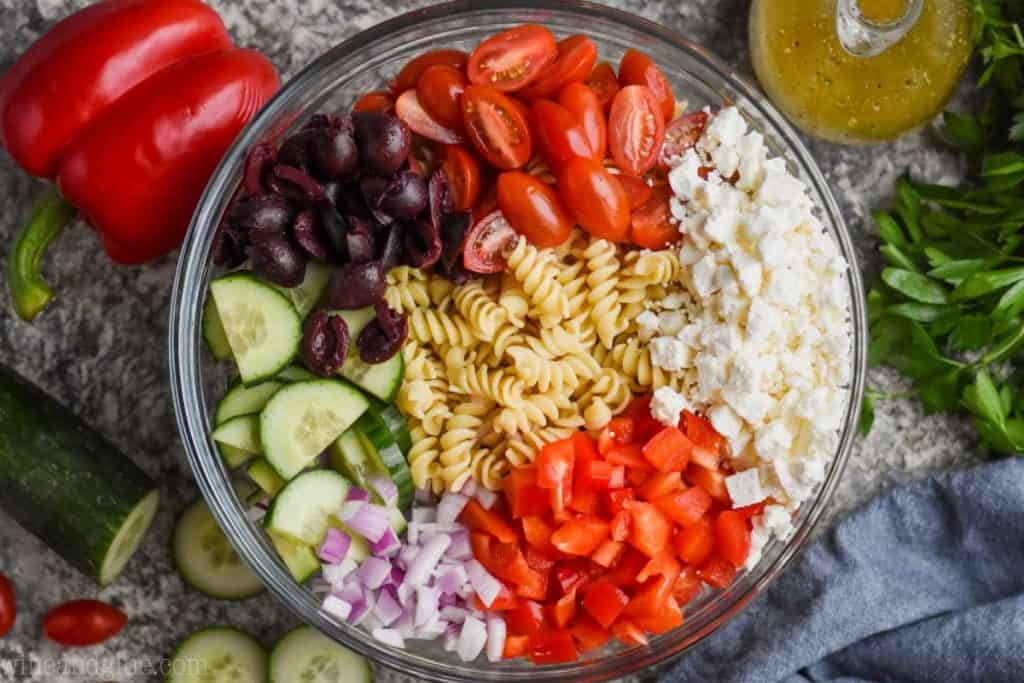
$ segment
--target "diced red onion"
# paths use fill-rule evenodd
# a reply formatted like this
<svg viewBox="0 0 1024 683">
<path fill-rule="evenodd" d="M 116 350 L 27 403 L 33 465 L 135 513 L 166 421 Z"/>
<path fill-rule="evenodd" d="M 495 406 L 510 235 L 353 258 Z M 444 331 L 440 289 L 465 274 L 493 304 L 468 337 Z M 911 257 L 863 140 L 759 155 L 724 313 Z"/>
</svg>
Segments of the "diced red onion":
<svg viewBox="0 0 1024 683">
<path fill-rule="evenodd" d="M 434 620 L 420 628 L 415 628 L 413 638 L 425 640 L 433 640 L 446 633 L 448 622 L 441 620 Z"/>
<path fill-rule="evenodd" d="M 498 662 L 502 660 L 504 645 L 506 638 L 506 623 L 504 619 L 498 616 L 489 616 L 486 621 L 487 633 L 486 651 L 488 660 L 492 662 Z"/>
<path fill-rule="evenodd" d="M 418 523 L 427 523 L 436 521 L 436 508 L 430 507 L 414 507 L 411 511 L 411 521 Z"/>
<path fill-rule="evenodd" d="M 416 586 L 416 592 L 417 596 L 415 618 L 414 622 L 417 627 L 422 627 L 438 616 L 440 589 L 435 586 Z"/>
<path fill-rule="evenodd" d="M 473 617 L 467 617 L 462 626 L 457 647 L 456 652 L 462 660 L 467 662 L 472 661 L 477 658 L 484 648 L 487 638 L 487 631 L 484 622 Z"/>
<path fill-rule="evenodd" d="M 355 573 L 364 587 L 371 589 L 376 589 L 383 585 L 384 581 L 390 576 L 391 566 L 389 561 L 383 558 L 369 557 L 363 563 Z"/>
<path fill-rule="evenodd" d="M 459 631 L 454 632 L 449 629 L 447 629 L 443 637 L 443 649 L 447 652 L 453 652 L 457 649 L 459 640 Z"/>
<path fill-rule="evenodd" d="M 334 595 L 347 602 L 354 605 L 356 603 L 364 601 L 365 595 L 365 591 L 354 583 L 352 583 L 334 592 Z"/>
<path fill-rule="evenodd" d="M 397 566 L 393 566 L 386 584 L 397 588 L 399 586 L 404 582 L 405 572 Z"/>
<path fill-rule="evenodd" d="M 379 620 L 371 610 L 364 618 L 361 624 L 364 630 L 371 631 L 382 626 Z"/>
<path fill-rule="evenodd" d="M 412 598 L 415 594 L 415 587 L 414 587 L 407 583 L 403 583 L 398 586 L 396 591 L 399 603 L 404 606 L 408 606 L 412 604 Z"/>
<path fill-rule="evenodd" d="M 421 548 L 413 542 L 409 541 L 408 544 L 404 545 L 399 552 L 397 563 L 398 564 L 407 570 L 409 566 L 419 553 Z"/>
<path fill-rule="evenodd" d="M 363 536 L 372 543 L 378 542 L 383 536 L 386 530 L 390 528 L 390 515 L 386 508 L 369 503 L 361 502 L 346 502 L 343 506 L 341 512 L 341 519 L 354 531 Z"/>
<path fill-rule="evenodd" d="M 342 621 L 349 619 L 353 606 L 347 602 L 334 595 L 329 595 L 324 601 L 321 608 L 328 614 Z"/>
<path fill-rule="evenodd" d="M 380 540 L 371 544 L 371 550 L 375 555 L 385 557 L 391 557 L 398 553 L 402 545 L 393 531 L 389 526 L 385 531 Z"/>
<path fill-rule="evenodd" d="M 446 492 L 437 507 L 437 521 L 440 523 L 455 523 L 459 515 L 469 500 L 466 496 L 456 493 Z"/>
<path fill-rule="evenodd" d="M 333 528 L 328 528 L 325 539 L 320 546 L 318 550 L 318 557 L 324 562 L 328 564 L 337 564 L 346 558 L 351 542 L 351 537 L 340 530 Z"/>
<path fill-rule="evenodd" d="M 383 628 L 377 628 L 372 630 L 373 637 L 379 641 L 384 643 L 389 646 L 401 649 L 405 648 L 404 640 L 399 632 L 395 629 Z"/>
<path fill-rule="evenodd" d="M 402 615 L 402 606 L 386 591 L 381 591 L 373 611 L 374 614 L 380 622 L 382 626 L 389 626 L 397 620 Z"/>
<path fill-rule="evenodd" d="M 468 579 L 468 575 L 464 567 L 456 565 L 446 565 L 436 573 L 436 584 L 445 595 L 453 595 L 457 593 L 461 587 Z"/>
<path fill-rule="evenodd" d="M 342 587 L 346 578 L 358 567 L 351 558 L 346 558 L 337 564 L 328 564 L 323 566 L 322 570 L 324 579 L 336 589 Z"/>
<path fill-rule="evenodd" d="M 369 494 L 365 489 L 353 486 L 350 487 L 346 498 L 346 502 L 350 501 L 357 502 L 368 502 L 370 498 Z"/>
<path fill-rule="evenodd" d="M 450 606 L 441 609 L 438 614 L 441 619 L 454 623 L 461 623 L 470 615 L 470 611 L 464 607 L 454 606 Z"/>
<path fill-rule="evenodd" d="M 476 498 L 482 507 L 489 510 L 498 502 L 499 498 L 498 494 L 482 487 L 479 487 L 476 493 Z"/>
<path fill-rule="evenodd" d="M 368 482 L 370 486 L 387 506 L 394 506 L 398 500 L 398 487 L 390 478 L 382 475 L 378 475 L 370 478 Z"/>
<path fill-rule="evenodd" d="M 403 638 L 412 639 L 416 637 L 416 629 L 414 626 L 414 615 L 403 608 L 402 615 L 390 626 L 401 634 Z"/>
<path fill-rule="evenodd" d="M 458 492 L 467 497 L 472 497 L 476 495 L 479 489 L 478 485 L 474 479 L 470 478 L 466 480 L 461 488 Z"/>
<path fill-rule="evenodd" d="M 443 608 L 451 606 L 455 606 L 459 601 L 458 596 L 454 593 L 449 594 L 442 592 L 439 601 L 439 607 L 443 609 Z"/>
<path fill-rule="evenodd" d="M 352 625 L 358 625 L 364 622 L 375 605 L 373 594 L 368 592 L 364 595 L 362 600 L 353 604 L 348 620 Z"/>
<path fill-rule="evenodd" d="M 477 560 L 473 559 L 468 562 L 466 567 L 470 582 L 484 606 L 489 607 L 493 604 L 501 590 L 502 584 L 485 569 Z"/>
<path fill-rule="evenodd" d="M 423 546 L 421 550 L 407 568 L 406 581 L 415 586 L 426 585 L 434 569 L 451 543 L 451 538 L 444 534 L 438 534 Z"/>
<path fill-rule="evenodd" d="M 467 560 L 473 557 L 473 553 L 470 541 L 470 536 L 468 530 L 462 530 L 451 534 L 452 542 L 446 552 L 446 556 L 454 560 Z"/>
</svg>

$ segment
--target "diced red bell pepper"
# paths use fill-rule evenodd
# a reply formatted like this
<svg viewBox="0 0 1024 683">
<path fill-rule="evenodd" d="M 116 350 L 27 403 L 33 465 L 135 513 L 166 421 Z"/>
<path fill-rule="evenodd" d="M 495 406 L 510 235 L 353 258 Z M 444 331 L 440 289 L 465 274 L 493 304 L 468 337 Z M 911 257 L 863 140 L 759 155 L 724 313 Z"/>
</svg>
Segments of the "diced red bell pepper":
<svg viewBox="0 0 1024 683">
<path fill-rule="evenodd" d="M 639 489 L 656 471 L 648 465 L 648 468 L 643 468 L 631 467 L 626 469 L 626 480 L 629 486 L 635 489 Z"/>
<path fill-rule="evenodd" d="M 664 550 L 651 558 L 637 576 L 637 582 L 642 583 L 655 576 L 664 575 L 678 576 L 681 570 L 680 566 L 678 562 L 669 550 Z"/>
<path fill-rule="evenodd" d="M 514 467 L 506 476 L 503 483 L 505 495 L 509 505 L 512 518 L 520 518 L 530 516 L 540 516 L 546 514 L 550 509 L 549 492 L 537 486 L 537 471 L 535 466 Z"/>
<path fill-rule="evenodd" d="M 542 604 L 532 600 L 521 600 L 517 606 L 507 611 L 505 615 L 508 634 L 531 636 L 537 634 L 542 628 L 544 624 L 544 614 Z"/>
<path fill-rule="evenodd" d="M 613 516 L 624 510 L 627 502 L 635 499 L 635 492 L 633 488 L 625 488 L 611 491 L 607 494 L 608 510 Z"/>
<path fill-rule="evenodd" d="M 523 553 L 517 544 L 513 543 L 505 544 L 482 532 L 475 531 L 470 533 L 470 541 L 475 557 L 486 569 L 497 577 L 517 586 L 524 584 L 531 584 L 536 581 L 535 572 L 528 564 Z"/>
<path fill-rule="evenodd" d="M 661 574 L 647 580 L 634 594 L 624 611 L 624 615 L 629 617 L 638 616 L 652 616 L 658 613 L 665 601 L 671 597 L 680 571 L 677 564 L 674 573 Z"/>
<path fill-rule="evenodd" d="M 556 517 L 565 510 L 572 497 L 573 480 L 574 452 L 574 444 L 569 438 L 544 445 L 537 457 L 537 485 L 550 491 L 551 506 Z"/>
<path fill-rule="evenodd" d="M 632 516 L 628 510 L 624 509 L 615 514 L 610 525 L 610 532 L 612 540 L 622 542 L 627 540 L 631 531 L 632 523 Z"/>
<path fill-rule="evenodd" d="M 596 517 L 582 517 L 567 521 L 554 532 L 551 537 L 552 545 L 559 551 L 573 555 L 588 556 L 608 537 L 609 529 L 608 523 Z"/>
<path fill-rule="evenodd" d="M 526 543 L 530 546 L 548 554 L 554 552 L 554 548 L 550 542 L 550 537 L 554 529 L 543 517 L 537 516 L 528 516 L 522 518 L 521 523 Z"/>
<path fill-rule="evenodd" d="M 567 629 L 551 629 L 538 634 L 533 638 L 531 658 L 535 664 L 553 664 L 573 661 L 579 657 L 571 632 Z"/>
<path fill-rule="evenodd" d="M 672 526 L 668 519 L 652 504 L 638 501 L 633 501 L 627 504 L 632 517 L 631 533 L 628 541 L 640 551 L 651 558 L 667 547 L 672 533 Z"/>
<path fill-rule="evenodd" d="M 734 565 L 724 558 L 717 556 L 712 556 L 703 563 L 698 570 L 698 576 L 706 583 L 714 588 L 723 589 L 727 587 L 732 581 L 736 573 L 736 569 Z"/>
<path fill-rule="evenodd" d="M 709 494 L 702 487 L 694 486 L 684 491 L 676 491 L 654 501 L 655 506 L 674 522 L 682 526 L 692 525 L 701 519 L 710 507 L 712 500 Z"/>
<path fill-rule="evenodd" d="M 601 454 L 607 455 L 610 450 L 620 446 L 631 444 L 634 440 L 635 426 L 631 419 L 627 417 L 616 417 L 611 420 L 606 427 L 603 428 L 599 435 L 598 442 L 598 449 Z"/>
<path fill-rule="evenodd" d="M 599 459 L 600 455 L 596 442 L 585 432 L 580 431 L 573 434 L 569 439 L 573 442 L 575 461 L 579 463 L 584 463 Z"/>
<path fill-rule="evenodd" d="M 658 634 L 664 634 L 682 625 L 683 619 L 681 609 L 673 597 L 669 596 L 654 615 L 636 616 L 631 617 L 631 621 L 646 631 Z"/>
<path fill-rule="evenodd" d="M 535 571 L 545 574 L 549 574 L 553 569 L 555 562 L 553 558 L 531 546 L 527 546 L 524 552 L 525 559 L 529 567 Z"/>
<path fill-rule="evenodd" d="M 611 630 L 613 634 L 617 638 L 625 645 L 648 645 L 648 640 L 643 630 L 631 621 L 627 619 L 621 619 L 613 625 Z"/>
<path fill-rule="evenodd" d="M 607 629 L 603 628 L 595 621 L 587 615 L 582 615 L 572 627 L 572 633 L 578 644 L 580 651 L 585 652 L 591 651 L 599 648 L 605 645 L 612 635 Z"/>
<path fill-rule="evenodd" d="M 635 549 L 628 547 L 623 556 L 620 560 L 603 578 L 618 586 L 632 586 L 636 585 L 636 577 L 650 559 Z"/>
<path fill-rule="evenodd" d="M 606 491 L 615 487 L 611 485 L 614 472 L 617 468 L 607 461 L 595 460 L 581 466 L 577 478 L 577 486 L 580 490 L 593 492 Z M 620 476 L 620 482 L 624 480 L 624 471 Z"/>
<path fill-rule="evenodd" d="M 673 590 L 673 598 L 681 605 L 685 605 L 695 598 L 701 591 L 703 584 L 697 573 L 697 569 L 691 566 L 687 566 L 682 570 Z"/>
<path fill-rule="evenodd" d="M 680 471 L 671 471 L 669 472 L 659 472 L 649 477 L 636 491 L 639 498 L 646 501 L 651 502 L 668 495 L 682 488 L 682 477 Z"/>
<path fill-rule="evenodd" d="M 524 635 L 517 635 L 507 634 L 502 655 L 503 659 L 513 659 L 525 656 L 529 653 L 531 646 L 531 640 L 530 636 Z"/>
<path fill-rule="evenodd" d="M 545 600 L 548 594 L 549 580 L 549 576 L 536 571 L 530 570 L 530 574 L 520 581 L 516 583 L 515 590 L 517 596 L 524 598 L 535 600 Z"/>
<path fill-rule="evenodd" d="M 650 393 L 634 398 L 627 408 L 624 415 L 634 420 L 635 439 L 640 442 L 645 442 L 661 430 L 662 424 L 653 417 L 650 410 L 651 397 Z"/>
<path fill-rule="evenodd" d="M 554 572 L 554 576 L 557 586 L 563 594 L 582 587 L 590 582 L 589 565 L 589 561 L 582 559 L 573 559 L 558 562 L 555 567 Z"/>
<path fill-rule="evenodd" d="M 595 563 L 603 567 L 610 567 L 618 560 L 624 549 L 624 544 L 615 540 L 609 539 L 603 542 L 591 555 L 591 560 Z"/>
<path fill-rule="evenodd" d="M 716 469 L 710 469 L 691 463 L 686 470 L 685 477 L 690 484 L 703 488 L 712 498 L 726 503 L 730 503 L 725 481 L 726 475 Z"/>
<path fill-rule="evenodd" d="M 503 586 L 491 606 L 485 606 L 477 594 L 473 594 L 471 602 L 474 608 L 483 611 L 491 610 L 494 611 L 508 611 L 518 606 L 519 600 L 510 592 L 506 586 Z"/>
<path fill-rule="evenodd" d="M 643 452 L 640 446 L 633 444 L 616 445 L 604 454 L 608 462 L 614 465 L 619 465 L 640 470 L 653 471 L 653 467 L 643 456 Z"/>
<path fill-rule="evenodd" d="M 660 472 L 682 471 L 687 465 L 693 446 L 692 442 L 678 429 L 674 427 L 666 427 L 648 441 L 642 448 L 643 457 Z"/>
<path fill-rule="evenodd" d="M 739 568 L 745 564 L 751 548 L 750 531 L 746 517 L 736 510 L 723 510 L 716 518 L 714 524 L 714 532 L 715 546 L 719 555 Z"/>
<path fill-rule="evenodd" d="M 573 511 L 588 515 L 596 515 L 599 509 L 599 500 L 597 492 L 586 490 L 581 491 L 574 491 L 572 498 L 569 504 L 569 508 Z"/>
<path fill-rule="evenodd" d="M 550 622 L 558 628 L 567 628 L 574 618 L 577 610 L 576 590 L 573 589 L 553 603 L 547 605 L 547 614 Z"/>
<path fill-rule="evenodd" d="M 713 452 L 716 457 L 724 441 L 723 437 L 715 430 L 709 420 L 690 411 L 684 411 L 681 423 L 681 428 L 696 447 Z"/>
<path fill-rule="evenodd" d="M 707 449 L 694 446 L 690 455 L 690 465 L 697 465 L 710 470 L 718 470 L 720 463 L 718 452 Z"/>
<path fill-rule="evenodd" d="M 629 602 L 629 598 L 626 593 L 609 581 L 603 580 L 592 584 L 585 589 L 582 604 L 583 608 L 592 616 L 597 623 L 607 629 L 616 621 Z"/>
<path fill-rule="evenodd" d="M 488 533 L 503 543 L 513 543 L 519 540 L 513 527 L 494 511 L 484 508 L 475 498 L 471 498 L 464 507 L 459 516 L 459 521 L 474 530 Z"/>
<path fill-rule="evenodd" d="M 710 556 L 714 548 L 713 536 L 710 522 L 703 519 L 696 523 L 682 528 L 677 531 L 674 541 L 674 545 L 678 556 L 683 562 L 693 565 L 700 565 Z"/>
</svg>

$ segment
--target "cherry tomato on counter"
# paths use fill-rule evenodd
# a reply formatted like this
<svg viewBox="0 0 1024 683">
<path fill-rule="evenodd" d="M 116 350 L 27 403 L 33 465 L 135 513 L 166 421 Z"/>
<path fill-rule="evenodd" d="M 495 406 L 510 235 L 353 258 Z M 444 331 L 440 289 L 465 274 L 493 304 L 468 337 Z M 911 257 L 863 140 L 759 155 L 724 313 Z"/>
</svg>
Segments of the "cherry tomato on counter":
<svg viewBox="0 0 1024 683">
<path fill-rule="evenodd" d="M 526 24 L 499 33 L 481 42 L 470 56 L 467 67 L 468 79 L 475 85 L 488 85 L 502 92 L 512 92 L 522 89 L 537 79 L 548 65 L 555 61 L 558 55 L 555 37 L 547 28 L 538 25 Z"/>
<path fill-rule="evenodd" d="M 632 175 L 641 176 L 657 162 L 665 134 L 664 118 L 654 96 L 646 86 L 631 85 L 625 87 L 615 96 L 610 113 L 608 138 L 610 153 L 617 166 L 624 172 Z"/>
<path fill-rule="evenodd" d="M 604 110 L 608 111 L 615 96 L 621 88 L 614 70 L 612 66 L 607 62 L 601 62 L 595 66 L 590 75 L 584 83 L 593 90 Z"/>
<path fill-rule="evenodd" d="M 476 203 L 481 187 L 481 173 L 479 163 L 474 155 L 463 147 L 455 145 L 449 145 L 444 148 L 441 168 L 447 178 L 453 203 L 456 210 L 464 210 L 472 208 Z"/>
<path fill-rule="evenodd" d="M 675 107 L 675 100 L 671 85 L 661 70 L 650 57 L 634 49 L 626 51 L 620 63 L 618 78 L 619 83 L 623 86 L 638 85 L 646 86 L 654 96 L 659 105 L 665 122 L 671 121 L 674 115 Z"/>
<path fill-rule="evenodd" d="M 415 58 L 405 65 L 391 84 L 391 91 L 396 95 L 416 87 L 420 77 L 425 70 L 431 66 L 438 65 L 446 65 L 461 71 L 466 67 L 469 56 L 465 51 L 450 49 L 443 49 L 425 53 Z"/>
<path fill-rule="evenodd" d="M 515 171 L 502 173 L 497 180 L 497 192 L 498 206 L 513 229 L 525 236 L 537 247 L 553 247 L 563 243 L 571 233 L 573 222 L 564 209 L 555 190 L 529 174 Z"/>
<path fill-rule="evenodd" d="M 470 85 L 464 92 L 461 99 L 463 121 L 468 137 L 482 156 L 495 167 L 505 170 L 517 169 L 528 161 L 532 152 L 532 139 L 527 121 L 515 103 L 491 86 Z"/>
<path fill-rule="evenodd" d="M 16 598 L 13 586 L 7 577 L 0 575 L 0 637 L 6 636 L 13 628 L 16 618 Z"/>
<path fill-rule="evenodd" d="M 82 647 L 95 645 L 104 642 L 122 630 L 128 619 L 123 612 L 103 602 L 88 599 L 68 602 L 51 610 L 44 619 L 44 630 L 48 638 L 55 643 L 72 647 Z"/>
<path fill-rule="evenodd" d="M 460 98 L 468 82 L 462 71 L 447 65 L 433 65 L 424 70 L 418 82 L 416 89 L 419 101 L 425 111 L 443 126 L 453 129 L 460 129 L 462 125 Z"/>
<path fill-rule="evenodd" d="M 568 83 L 558 94 L 558 103 L 569 111 L 582 126 L 587 138 L 594 153 L 594 158 L 603 159 L 606 153 L 607 141 L 607 123 L 603 106 L 594 91 L 582 83 Z"/>
<path fill-rule="evenodd" d="M 559 177 L 559 194 L 564 203 L 581 227 L 593 236 L 615 242 L 624 241 L 628 235 L 630 216 L 628 197 L 615 176 L 608 172 L 600 161 L 577 157 L 568 162 Z"/>
<path fill-rule="evenodd" d="M 537 140 L 537 146 L 553 173 L 558 173 L 570 159 L 577 157 L 602 159 L 596 155 L 581 121 L 563 106 L 549 100 L 539 99 L 534 102 L 531 110 L 533 127 Z"/>
<path fill-rule="evenodd" d="M 583 35 L 574 35 L 559 41 L 556 45 L 558 56 L 540 75 L 535 82 L 521 92 L 524 97 L 531 98 L 551 97 L 567 84 L 585 80 L 591 72 L 597 57 L 597 49 L 592 40 Z"/>
</svg>

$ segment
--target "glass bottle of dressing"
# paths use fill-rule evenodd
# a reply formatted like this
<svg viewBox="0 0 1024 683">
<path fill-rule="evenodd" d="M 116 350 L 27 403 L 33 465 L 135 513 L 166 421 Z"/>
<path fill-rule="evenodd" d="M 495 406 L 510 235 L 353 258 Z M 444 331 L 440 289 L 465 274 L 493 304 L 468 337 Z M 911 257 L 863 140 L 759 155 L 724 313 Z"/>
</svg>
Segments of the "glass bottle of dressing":
<svg viewBox="0 0 1024 683">
<path fill-rule="evenodd" d="M 749 25 L 752 62 L 761 85 L 778 108 L 807 133 L 839 143 L 887 141 L 932 119 L 944 106 L 964 72 L 972 50 L 972 15 L 968 0 L 753 0 Z"/>
</svg>

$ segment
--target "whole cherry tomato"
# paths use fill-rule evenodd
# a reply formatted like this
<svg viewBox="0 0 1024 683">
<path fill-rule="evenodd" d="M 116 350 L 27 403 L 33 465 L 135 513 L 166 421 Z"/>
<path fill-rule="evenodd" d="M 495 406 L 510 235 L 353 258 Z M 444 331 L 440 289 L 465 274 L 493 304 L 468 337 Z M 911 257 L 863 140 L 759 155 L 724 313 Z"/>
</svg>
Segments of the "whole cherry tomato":
<svg viewBox="0 0 1024 683">
<path fill-rule="evenodd" d="M 653 167 L 659 157 L 665 134 L 664 120 L 654 96 L 646 86 L 631 85 L 625 87 L 615 96 L 610 113 L 608 138 L 610 153 L 617 166 L 625 173 L 640 176 Z"/>
<path fill-rule="evenodd" d="M 707 113 L 703 111 L 697 111 L 682 115 L 666 127 L 665 138 L 659 158 L 659 165 L 668 168 L 674 158 L 680 157 L 697 143 L 706 128 L 709 118 Z"/>
<path fill-rule="evenodd" d="M 604 110 L 608 111 L 615 96 L 621 88 L 614 70 L 612 66 L 607 62 L 601 62 L 595 66 L 590 75 L 584 83 L 593 90 Z"/>
<path fill-rule="evenodd" d="M 127 618 L 124 613 L 105 603 L 95 600 L 78 600 L 66 603 L 51 610 L 44 618 L 44 631 L 50 640 L 62 645 L 76 647 L 92 646 L 103 642 L 120 632 L 126 624 Z"/>
<path fill-rule="evenodd" d="M 493 87 L 472 85 L 467 87 L 461 98 L 463 122 L 467 135 L 481 155 L 494 166 L 500 169 L 509 170 L 520 167 L 528 161 L 532 152 L 532 140 L 527 120 L 511 100 Z"/>
<path fill-rule="evenodd" d="M 653 189 L 650 198 L 644 203 L 632 211 L 631 219 L 630 240 L 638 246 L 649 249 L 663 249 L 669 244 L 679 240 L 681 236 L 677 225 L 672 223 L 672 217 L 670 207 L 670 192 L 666 186 L 659 186 Z"/>
<path fill-rule="evenodd" d="M 522 96 L 531 98 L 553 97 L 565 84 L 584 81 L 592 70 L 597 58 L 597 49 L 592 40 L 583 35 L 573 35 L 560 41 L 556 44 L 558 56 L 541 74 L 534 83 L 521 91 Z"/>
<path fill-rule="evenodd" d="M 598 158 L 581 123 L 567 108 L 549 100 L 539 99 L 534 102 L 531 112 L 537 141 L 537 146 L 553 173 L 557 174 L 572 157 Z"/>
<path fill-rule="evenodd" d="M 453 145 L 444 147 L 444 158 L 441 165 L 442 170 L 447 178 L 455 210 L 471 209 L 476 202 L 480 191 L 481 179 L 480 166 L 474 155 L 463 147 Z"/>
<path fill-rule="evenodd" d="M 564 107 L 581 123 L 596 158 L 603 159 L 606 153 L 607 139 L 607 123 L 605 113 L 599 99 L 592 89 L 581 83 L 575 82 L 564 86 L 558 95 L 558 102 Z"/>
<path fill-rule="evenodd" d="M 501 211 L 494 211 L 477 220 L 467 234 L 464 247 L 463 262 L 465 268 L 472 272 L 488 274 L 503 271 L 506 265 L 506 254 L 520 237 L 505 218 Z"/>
<path fill-rule="evenodd" d="M 420 77 L 416 90 L 419 101 L 425 111 L 445 127 L 453 129 L 460 129 L 462 125 L 460 98 L 468 82 L 463 72 L 448 65 L 435 65 L 427 68 Z"/>
<path fill-rule="evenodd" d="M 7 635 L 12 629 L 14 625 L 16 617 L 16 598 L 13 586 L 7 577 L 0 575 L 0 637 Z"/>
<path fill-rule="evenodd" d="M 502 32 L 481 42 L 470 55 L 467 71 L 470 82 L 476 85 L 488 85 L 502 92 L 511 92 L 524 88 L 538 78 L 544 69 L 556 59 L 558 54 L 555 38 L 551 31 L 540 25 L 525 24 Z"/>
<path fill-rule="evenodd" d="M 465 51 L 450 49 L 444 49 L 425 53 L 415 58 L 405 65 L 390 86 L 391 91 L 396 95 L 416 87 L 420 77 L 427 68 L 434 65 L 446 65 L 462 71 L 468 62 L 469 56 Z"/>
<path fill-rule="evenodd" d="M 538 247 L 553 247 L 563 243 L 571 232 L 573 224 L 554 189 L 527 173 L 514 171 L 502 173 L 497 179 L 497 199 L 499 208 L 511 226 Z"/>
<path fill-rule="evenodd" d="M 389 93 L 381 91 L 374 91 L 363 94 L 353 105 L 353 112 L 385 112 L 393 110 L 394 106 L 394 100 Z"/>
<path fill-rule="evenodd" d="M 618 81 L 623 87 L 631 85 L 640 85 L 648 87 L 658 103 L 664 119 L 666 123 L 673 119 L 675 107 L 675 100 L 671 85 L 661 70 L 650 57 L 634 49 L 626 51 L 620 63 Z"/>
<path fill-rule="evenodd" d="M 428 139 L 447 144 L 461 144 L 464 140 L 463 136 L 460 131 L 446 126 L 427 113 L 419 100 L 416 89 L 409 89 L 402 93 L 398 98 L 395 104 L 395 113 L 412 131 Z"/>
<path fill-rule="evenodd" d="M 616 177 L 607 171 L 600 161 L 579 157 L 575 157 L 568 162 L 559 177 L 558 186 L 560 197 L 578 223 L 591 235 L 614 242 L 624 241 L 628 236 L 630 220 L 628 197 Z"/>
<path fill-rule="evenodd" d="M 646 203 L 651 197 L 653 193 L 653 189 L 644 178 L 622 174 L 617 177 L 627 196 L 631 211 Z"/>
</svg>

